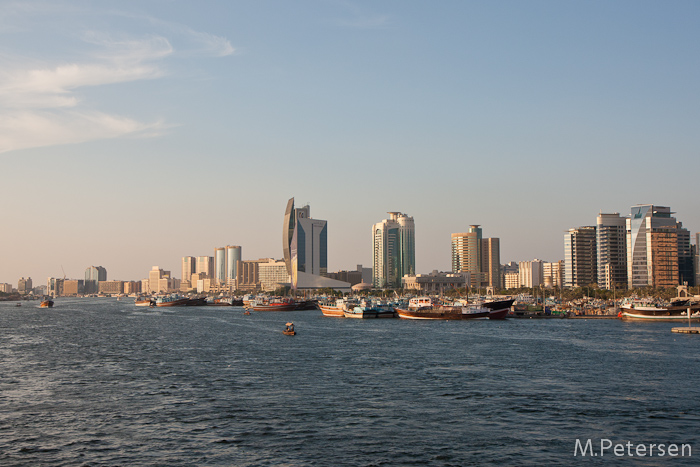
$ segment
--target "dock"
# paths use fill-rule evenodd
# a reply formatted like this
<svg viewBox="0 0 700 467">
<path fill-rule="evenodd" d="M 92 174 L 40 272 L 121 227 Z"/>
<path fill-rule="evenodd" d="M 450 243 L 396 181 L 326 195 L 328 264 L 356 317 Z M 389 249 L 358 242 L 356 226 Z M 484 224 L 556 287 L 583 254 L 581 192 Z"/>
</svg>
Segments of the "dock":
<svg viewBox="0 0 700 467">
<path fill-rule="evenodd" d="M 672 332 L 674 333 L 695 334 L 700 334 L 700 327 L 694 326 L 696 327 L 692 327 L 688 326 L 690 327 L 676 327 L 672 328 Z"/>
</svg>

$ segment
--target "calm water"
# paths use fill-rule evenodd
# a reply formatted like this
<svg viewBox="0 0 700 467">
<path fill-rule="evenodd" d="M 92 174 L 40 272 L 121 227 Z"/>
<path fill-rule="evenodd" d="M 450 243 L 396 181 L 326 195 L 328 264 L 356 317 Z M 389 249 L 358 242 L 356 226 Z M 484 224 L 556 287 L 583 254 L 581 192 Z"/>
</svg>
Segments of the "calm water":
<svg viewBox="0 0 700 467">
<path fill-rule="evenodd" d="M 14 303 L 0 303 L 0 465 L 227 465 L 346 466 L 415 465 L 569 465 L 582 459 L 573 457 L 575 439 L 609 439 L 616 442 L 692 444 L 694 457 L 674 460 L 673 465 L 696 465 L 700 452 L 700 336 L 673 335 L 667 323 L 628 324 L 613 320 L 523 320 L 461 322 L 385 320 L 355 320 L 324 317 L 317 311 L 242 314 L 242 308 L 179 308 L 168 311 L 135 308 L 131 300 L 99 299 L 58 299 L 53 310 L 35 308 L 37 301 L 15 309 Z M 630 465 L 668 465 L 669 457 L 622 459 Z M 298 336 L 284 336 L 281 332 L 287 319 L 295 322 Z M 586 464 L 603 464 L 615 459 L 611 452 L 604 458 L 587 458 Z"/>
</svg>

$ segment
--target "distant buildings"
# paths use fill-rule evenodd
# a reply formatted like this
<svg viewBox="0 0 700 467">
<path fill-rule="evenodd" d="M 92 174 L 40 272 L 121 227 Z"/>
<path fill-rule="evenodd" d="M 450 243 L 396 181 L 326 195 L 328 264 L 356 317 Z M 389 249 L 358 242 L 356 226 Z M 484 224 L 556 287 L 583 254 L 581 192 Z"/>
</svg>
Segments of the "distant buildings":
<svg viewBox="0 0 700 467">
<path fill-rule="evenodd" d="M 466 288 L 470 281 L 470 272 L 452 273 L 439 272 L 435 270 L 428 274 L 407 275 L 403 276 L 402 281 L 405 290 L 414 291 L 423 294 L 435 294 L 442 293 L 451 289 Z"/>
<path fill-rule="evenodd" d="M 534 288 L 544 284 L 544 278 L 543 261 L 536 259 L 532 261 L 525 261 L 519 262 L 519 273 L 520 287 Z"/>
<path fill-rule="evenodd" d="M 19 294 L 29 294 L 32 290 L 33 289 L 31 277 L 26 278 L 26 279 L 23 277 L 19 279 L 17 289 Z"/>
<path fill-rule="evenodd" d="M 694 249 L 690 242 L 690 233 L 673 216 L 669 207 L 650 205 L 637 205 L 632 207 L 630 217 L 625 218 L 616 213 L 599 213 L 595 226 L 588 226 L 571 229 L 564 235 L 564 287 L 586 287 L 593 283 L 602 288 L 611 289 L 619 287 L 637 288 L 644 287 L 673 287 L 685 284 L 693 287 L 696 283 L 697 260 L 694 256 Z"/>
<path fill-rule="evenodd" d="M 12 293 L 13 288 L 12 285 L 13 284 L 5 283 L 0 283 L 0 292 L 5 293 Z"/>
<path fill-rule="evenodd" d="M 192 280 L 192 274 L 196 274 L 196 258 L 192 256 L 186 256 L 182 257 L 181 264 L 181 285 L 186 291 L 191 288 Z"/>
<path fill-rule="evenodd" d="M 615 287 L 627 288 L 627 263 L 626 218 L 621 217 L 619 213 L 606 214 L 601 212 L 597 217 L 596 230 L 597 276 L 598 287 L 611 290 Z"/>
<path fill-rule="evenodd" d="M 564 261 L 563 260 L 556 262 L 543 262 L 543 283 L 546 288 L 551 288 L 555 287 L 562 288 L 564 280 Z"/>
<path fill-rule="evenodd" d="M 153 266 L 149 273 L 148 280 L 143 283 L 142 290 L 146 293 L 168 293 L 179 289 L 180 285 L 180 281 L 171 277 L 171 273 L 162 269 L 157 266 Z"/>
<path fill-rule="evenodd" d="M 584 226 L 586 227 L 573 228 L 564 234 L 564 287 L 585 287 L 597 282 L 596 226 Z"/>
<path fill-rule="evenodd" d="M 84 291 L 85 294 L 93 294 L 98 293 L 99 289 L 98 282 L 107 280 L 107 272 L 105 268 L 101 266 L 91 266 L 85 270 Z"/>
<path fill-rule="evenodd" d="M 694 278 L 692 274 L 692 258 L 690 246 L 690 233 L 673 216 L 669 207 L 649 205 L 636 205 L 631 208 L 631 216 L 626 220 L 627 236 L 627 268 L 628 284 L 629 288 L 646 287 L 674 287 L 687 281 L 690 286 L 694 285 Z"/>
<path fill-rule="evenodd" d="M 231 290 L 236 289 L 236 281 L 238 274 L 238 262 L 242 260 L 242 246 L 235 246 L 229 245 L 225 247 L 225 256 L 226 268 L 225 281 Z"/>
<path fill-rule="evenodd" d="M 404 275 L 415 275 L 415 228 L 413 218 L 399 212 L 389 212 L 390 218 L 373 225 L 372 230 L 373 256 L 373 286 L 379 288 L 401 288 L 401 280 Z"/>
<path fill-rule="evenodd" d="M 328 273 L 326 277 L 333 279 L 350 283 L 350 285 L 355 285 L 361 283 L 367 283 L 371 284 L 372 278 L 372 268 L 363 268 L 362 265 L 357 265 L 357 269 L 353 271 L 340 271 L 332 273 Z"/>
<path fill-rule="evenodd" d="M 310 218 L 310 209 L 308 205 L 295 209 L 294 204 L 294 198 L 290 198 L 286 206 L 283 224 L 283 259 L 289 279 L 288 283 L 294 289 L 305 289 L 309 290 L 323 288 L 350 289 L 349 283 L 327 278 L 328 268 L 328 256 L 327 252 L 328 234 L 327 221 Z M 259 264 L 260 283 L 264 285 L 267 281 L 263 268 L 264 264 Z"/>
<path fill-rule="evenodd" d="M 451 234 L 452 273 L 469 273 L 471 287 L 500 287 L 501 283 L 500 260 L 500 240 L 496 238 L 482 238 L 482 229 L 477 225 L 471 225 L 467 232 Z"/>
<path fill-rule="evenodd" d="M 196 258 L 196 266 L 195 273 L 202 273 L 206 274 L 208 278 L 214 278 L 214 257 L 206 256 L 200 256 Z"/>
<path fill-rule="evenodd" d="M 270 259 L 266 262 L 262 262 L 258 263 L 258 270 L 260 287 L 266 291 L 272 291 L 280 287 L 290 283 L 290 276 L 287 271 L 287 267 L 284 260 L 278 260 Z"/>
<path fill-rule="evenodd" d="M 64 280 L 63 285 L 63 291 L 62 296 L 74 296 L 81 295 L 85 293 L 85 280 Z"/>
</svg>

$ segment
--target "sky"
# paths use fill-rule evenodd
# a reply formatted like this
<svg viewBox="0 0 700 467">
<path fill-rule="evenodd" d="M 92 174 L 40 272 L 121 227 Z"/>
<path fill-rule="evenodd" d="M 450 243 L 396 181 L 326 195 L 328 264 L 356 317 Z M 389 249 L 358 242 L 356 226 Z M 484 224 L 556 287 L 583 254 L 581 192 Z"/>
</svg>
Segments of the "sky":
<svg viewBox="0 0 700 467">
<path fill-rule="evenodd" d="M 397 210 L 415 218 L 417 273 L 450 269 L 450 233 L 466 231 L 471 224 L 481 224 L 484 236 L 501 238 L 501 262 L 563 259 L 563 233 L 570 228 L 595 224 L 599 211 L 627 214 L 635 203 L 668 206 L 692 233 L 700 231 L 697 202 L 700 138 L 700 1 L 614 1 L 347 1 L 343 0 L 257 1 L 64 1 L 0 0 L 0 282 L 16 284 L 20 277 L 31 277 L 37 286 L 50 277 L 82 278 L 89 265 L 106 267 L 109 280 L 140 280 L 155 264 L 179 277 L 181 256 L 213 256 L 215 246 L 241 245 L 243 259 L 282 258 L 282 223 L 287 200 L 294 196 L 297 205 L 310 204 L 312 217 L 329 221 L 328 266 L 331 271 L 371 266 L 371 226 Z"/>
</svg>

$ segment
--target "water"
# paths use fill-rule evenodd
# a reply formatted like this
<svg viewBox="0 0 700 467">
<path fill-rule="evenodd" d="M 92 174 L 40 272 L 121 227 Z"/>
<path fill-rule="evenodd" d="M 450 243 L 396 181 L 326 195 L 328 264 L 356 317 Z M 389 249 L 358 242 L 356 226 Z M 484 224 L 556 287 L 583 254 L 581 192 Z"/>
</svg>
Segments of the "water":
<svg viewBox="0 0 700 467">
<path fill-rule="evenodd" d="M 625 323 L 615 320 L 522 320 L 457 322 L 441 321 L 355 320 L 323 317 L 319 311 L 253 313 L 245 317 L 241 308 L 177 308 L 165 311 L 136 308 L 131 300 L 97 299 L 57 299 L 54 310 L 38 309 L 38 302 L 25 302 L 21 308 L 0 301 L 0 465 L 111 465 L 361 466 L 568 465 L 581 459 L 573 456 L 576 439 L 609 439 L 615 443 L 690 443 L 694 457 L 674 459 L 674 465 L 696 465 L 692 458 L 700 456 L 700 377 L 698 371 L 700 336 L 671 334 L 672 323 Z M 586 459 L 598 465 L 614 460 L 643 465 L 667 465 L 669 457 L 615 459 L 611 449 L 604 457 Z M 284 336 L 281 332 L 288 320 L 294 321 L 298 336 Z"/>
</svg>

